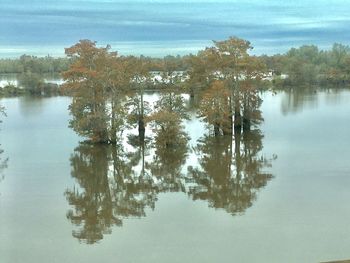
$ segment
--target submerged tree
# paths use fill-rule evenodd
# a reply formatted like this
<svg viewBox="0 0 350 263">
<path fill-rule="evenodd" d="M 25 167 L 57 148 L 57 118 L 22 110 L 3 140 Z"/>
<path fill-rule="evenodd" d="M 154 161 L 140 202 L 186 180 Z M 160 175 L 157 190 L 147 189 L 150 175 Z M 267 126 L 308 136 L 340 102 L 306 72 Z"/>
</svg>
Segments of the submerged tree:
<svg viewBox="0 0 350 263">
<path fill-rule="evenodd" d="M 230 124 L 229 118 L 230 114 L 229 90 L 225 87 L 223 81 L 215 81 L 211 87 L 204 93 L 200 104 L 199 111 L 200 117 L 203 117 L 205 122 L 214 127 L 214 133 L 216 137 L 221 134 L 225 134 L 229 131 L 231 122 Z"/>
<path fill-rule="evenodd" d="M 184 128 L 182 124 L 182 120 L 188 118 L 187 110 L 186 110 L 184 98 L 179 94 L 173 91 L 167 91 L 161 95 L 155 106 L 155 112 L 151 115 L 149 119 L 152 123 L 153 128 L 156 138 L 156 145 L 163 145 L 166 147 L 171 147 L 176 145 L 176 138 L 179 137 L 183 138 L 187 138 L 184 132 Z"/>
<path fill-rule="evenodd" d="M 140 139 L 143 140 L 145 135 L 146 120 L 151 112 L 150 104 L 144 100 L 144 96 L 145 90 L 150 84 L 150 80 L 151 76 L 150 74 L 151 62 L 143 57 L 138 58 L 134 57 L 126 57 L 127 67 L 132 76 L 131 75 L 131 80 L 132 86 L 136 92 L 134 92 L 128 101 L 127 105 L 131 111 L 129 115 L 129 121 L 132 125 L 137 124 Z"/>
<path fill-rule="evenodd" d="M 153 127 L 154 139 L 154 148 L 155 150 L 152 162 L 150 165 L 150 169 L 154 177 L 156 177 L 159 182 L 158 187 L 161 192 L 174 191 L 183 191 L 184 187 L 183 187 L 181 168 L 186 160 L 188 149 L 188 142 L 189 138 L 187 134 L 184 130 L 182 123 L 183 119 L 188 119 L 188 114 L 185 105 L 184 98 L 179 94 L 173 91 L 169 90 L 160 95 L 160 97 L 155 106 L 155 112 L 150 116 L 150 120 Z"/>
<path fill-rule="evenodd" d="M 259 105 L 258 103 L 252 103 L 259 101 L 259 95 L 257 91 L 257 86 L 255 82 L 259 81 L 265 72 L 265 67 L 261 60 L 256 57 L 249 55 L 248 51 L 252 49 L 250 42 L 245 40 L 234 37 L 230 37 L 228 40 L 220 41 L 214 41 L 214 46 L 206 49 L 197 55 L 205 62 L 203 63 L 196 63 L 205 67 L 201 72 L 207 74 L 200 79 L 206 79 L 210 86 L 214 80 L 220 80 L 230 93 L 225 92 L 229 106 L 229 113 L 227 116 L 227 121 L 229 124 L 226 129 L 226 133 L 232 133 L 234 128 L 240 130 L 246 127 L 250 127 L 250 122 L 255 116 L 253 113 Z M 208 92 L 203 103 L 204 105 L 213 100 L 212 96 L 208 96 Z M 242 114 L 244 115 L 245 121 L 248 125 L 243 126 Z M 193 72 L 202 67 L 194 66 L 192 68 Z M 196 80 L 193 76 L 190 81 Z M 209 93 L 213 91 L 212 87 Z M 196 65 L 194 62 L 192 65 Z"/>
<path fill-rule="evenodd" d="M 122 90 L 128 81 L 130 76 L 123 71 L 123 67 L 115 52 L 109 52 L 110 46 L 103 48 L 96 47 L 96 43 L 88 40 L 81 40 L 80 42 L 71 47 L 66 49 L 66 55 L 73 61 L 69 69 L 63 73 L 63 77 L 66 82 L 64 86 L 73 96 L 73 101 L 69 108 L 73 118 L 70 122 L 70 127 L 80 135 L 88 138 L 93 142 L 101 143 L 116 142 L 116 134 L 118 127 L 124 124 L 118 115 L 123 113 L 125 109 L 121 104 L 122 96 Z"/>
<path fill-rule="evenodd" d="M 187 88 L 190 94 L 191 98 L 194 98 L 196 94 L 200 93 L 211 85 L 213 80 L 215 80 L 212 73 L 216 71 L 216 64 L 212 55 L 212 49 L 204 49 L 206 50 L 199 51 L 197 55 L 190 55 L 187 59 L 187 63 L 189 64 L 188 75 Z"/>
</svg>

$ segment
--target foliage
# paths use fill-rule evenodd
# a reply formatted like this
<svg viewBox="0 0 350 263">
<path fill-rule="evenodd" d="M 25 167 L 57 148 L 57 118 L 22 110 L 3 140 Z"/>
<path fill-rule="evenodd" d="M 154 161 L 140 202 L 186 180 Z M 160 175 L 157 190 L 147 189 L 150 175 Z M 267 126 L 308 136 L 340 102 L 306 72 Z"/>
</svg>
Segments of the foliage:
<svg viewBox="0 0 350 263">
<path fill-rule="evenodd" d="M 73 97 L 73 101 L 69 108 L 73 118 L 70 122 L 70 127 L 79 134 L 90 139 L 93 142 L 107 143 L 108 142 L 115 142 L 117 129 L 122 125 L 120 115 L 126 112 L 121 103 L 122 99 L 121 90 L 127 77 L 120 69 L 123 67 L 117 58 L 117 54 L 113 52 L 109 52 L 110 47 L 100 48 L 96 47 L 96 43 L 88 40 L 82 40 L 74 46 L 66 49 L 66 54 L 72 61 L 70 68 L 62 74 L 65 81 L 64 88 L 70 91 Z"/>
<path fill-rule="evenodd" d="M 188 118 L 188 114 L 185 107 L 183 97 L 179 94 L 172 92 L 168 92 L 161 95 L 155 106 L 155 111 L 149 118 L 149 120 L 152 124 L 154 133 L 156 134 L 156 145 L 162 145 L 166 147 L 171 147 L 176 145 L 176 138 L 181 137 L 186 138 L 185 134 L 183 131 L 184 128 L 182 124 L 182 120 Z"/>
<path fill-rule="evenodd" d="M 229 99 L 230 93 L 228 89 L 224 85 L 223 81 L 215 81 L 211 87 L 204 93 L 201 101 L 199 107 L 199 113 L 200 117 L 203 117 L 204 121 L 213 126 L 214 128 L 215 135 L 219 135 L 220 131 L 225 132 L 229 128 L 230 124 L 229 120 L 230 112 L 230 108 Z"/>
<path fill-rule="evenodd" d="M 259 113 L 260 99 L 258 91 L 258 83 L 262 79 L 266 72 L 266 66 L 260 58 L 249 55 L 248 51 L 252 49 L 250 42 L 236 37 L 232 37 L 223 41 L 214 41 L 214 46 L 206 49 L 198 53 L 197 57 L 192 57 L 189 83 L 192 85 L 196 82 L 201 86 L 211 87 L 206 91 L 204 91 L 200 109 L 200 114 L 209 124 L 214 126 L 215 135 L 221 134 L 220 129 L 224 135 L 232 133 L 234 124 L 235 129 L 250 128 L 251 122 L 263 119 L 256 113 Z M 198 80 L 195 75 L 196 71 L 200 74 Z M 203 80 L 207 82 L 203 86 Z"/>
<path fill-rule="evenodd" d="M 349 83 L 350 79 L 350 47 L 337 43 L 336 42 L 330 50 L 320 50 L 317 46 L 311 45 L 305 45 L 298 48 L 291 48 L 286 54 L 270 56 L 272 57 L 262 56 L 263 60 L 267 63 L 269 70 L 273 72 L 277 75 L 285 74 L 285 79 L 274 81 L 275 84 L 279 84 L 283 86 L 296 86 L 301 87 L 313 85 L 323 85 L 336 84 L 336 85 Z"/>
<path fill-rule="evenodd" d="M 20 58 L 14 59 L 0 59 L 0 74 L 13 73 L 17 73 L 21 74 L 29 71 L 33 73 L 41 74 L 46 73 L 58 73 L 67 70 L 69 66 L 70 61 L 66 58 L 54 58 L 50 56 L 42 57 L 38 57 L 26 55 L 22 55 Z"/>
<path fill-rule="evenodd" d="M 21 86 L 26 90 L 32 95 L 40 95 L 41 93 L 41 88 L 44 83 L 43 79 L 39 74 L 30 72 L 31 71 L 25 71 L 27 72 L 23 73 L 20 75 L 18 77 L 19 86 Z"/>
</svg>

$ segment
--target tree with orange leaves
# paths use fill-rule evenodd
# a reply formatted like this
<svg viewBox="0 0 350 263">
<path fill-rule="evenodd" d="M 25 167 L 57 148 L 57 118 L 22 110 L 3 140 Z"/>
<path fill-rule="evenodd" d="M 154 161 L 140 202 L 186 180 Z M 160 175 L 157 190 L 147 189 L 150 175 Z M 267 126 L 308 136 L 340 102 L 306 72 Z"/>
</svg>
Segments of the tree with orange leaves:
<svg viewBox="0 0 350 263">
<path fill-rule="evenodd" d="M 230 112 L 229 98 L 230 94 L 229 90 L 225 87 L 223 81 L 215 81 L 210 88 L 206 90 L 204 94 L 200 103 L 199 110 L 200 116 L 203 117 L 206 122 L 214 127 L 214 132 L 215 136 L 222 134 L 226 134 L 230 128 L 229 126 L 230 124 L 229 120 Z"/>
<path fill-rule="evenodd" d="M 219 84 L 212 84 L 216 80 L 220 80 L 222 85 L 225 87 L 225 91 L 229 112 L 226 116 L 225 126 L 224 133 L 232 133 L 233 129 L 240 132 L 242 128 L 249 128 L 251 120 L 257 115 L 260 99 L 256 83 L 263 75 L 265 71 L 265 65 L 256 57 L 252 56 L 248 53 L 252 48 L 250 42 L 236 37 L 232 37 L 223 41 L 214 41 L 214 46 L 199 52 L 196 58 L 192 57 L 190 65 L 191 65 L 189 82 L 191 86 L 196 84 L 202 87 L 211 87 L 206 94 L 202 103 L 203 107 L 208 107 L 208 104 L 212 103 Z M 216 131 L 220 130 L 219 125 L 216 125 Z M 210 110 L 205 113 L 208 114 L 214 112 Z M 201 74 L 198 75 L 194 74 L 197 72 Z M 222 94 L 221 99 L 224 99 Z"/>
<path fill-rule="evenodd" d="M 73 97 L 73 101 L 69 107 L 70 112 L 73 118 L 70 122 L 70 127 L 80 135 L 86 137 L 94 143 L 115 143 L 118 128 L 124 124 L 120 115 L 126 112 L 121 106 L 120 102 L 122 95 L 122 90 L 129 82 L 129 78 L 128 74 L 124 72 L 122 62 L 117 56 L 117 52 L 110 52 L 110 46 L 100 48 L 96 46 L 96 43 L 89 40 L 81 40 L 70 48 L 66 48 L 65 53 L 72 61 L 69 69 L 62 74 L 65 81 L 64 88 L 70 91 Z"/>
</svg>

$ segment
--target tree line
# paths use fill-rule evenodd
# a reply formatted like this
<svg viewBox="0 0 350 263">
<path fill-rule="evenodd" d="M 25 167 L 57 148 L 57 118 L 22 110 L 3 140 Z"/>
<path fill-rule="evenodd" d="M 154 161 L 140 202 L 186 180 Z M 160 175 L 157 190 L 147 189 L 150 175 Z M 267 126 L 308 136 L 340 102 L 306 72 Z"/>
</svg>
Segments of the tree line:
<svg viewBox="0 0 350 263">
<path fill-rule="evenodd" d="M 61 57 L 63 58 L 55 58 L 50 56 L 40 57 L 28 55 L 25 54 L 16 59 L 0 59 L 0 74 L 16 73 L 19 74 L 24 73 L 29 71 L 33 73 L 41 74 L 48 73 L 59 73 L 63 71 L 68 69 L 70 62 L 67 58 Z"/>
<path fill-rule="evenodd" d="M 261 58 L 267 66 L 275 75 L 273 83 L 276 87 L 283 86 L 294 86 L 298 85 L 307 86 L 313 85 L 324 86 L 349 84 L 350 80 L 350 47 L 346 45 L 335 43 L 330 50 L 322 50 L 314 45 L 304 45 L 298 48 L 292 48 L 284 54 L 280 54 L 271 56 L 261 56 Z"/>
<path fill-rule="evenodd" d="M 315 45 L 304 45 L 298 48 L 292 48 L 284 54 L 278 54 L 270 56 L 266 55 L 257 56 L 267 67 L 270 73 L 273 73 L 274 85 L 286 85 L 303 84 L 308 85 L 312 84 L 316 85 L 343 84 L 347 84 L 350 79 L 350 72 L 349 68 L 350 62 L 350 47 L 339 43 L 335 43 L 330 50 L 321 50 Z M 59 74 L 68 69 L 72 62 L 68 57 L 61 57 L 55 58 L 50 56 L 40 57 L 25 55 L 15 59 L 0 59 L 0 74 L 17 74 L 23 79 L 27 78 L 35 82 L 35 78 L 39 78 L 44 74 Z M 148 70 L 162 72 L 162 74 L 170 74 L 176 71 L 183 71 L 188 72 L 191 68 L 191 60 L 193 54 L 182 56 L 173 56 L 169 55 L 162 58 L 156 58 L 140 56 L 140 60 L 146 61 L 151 64 Z M 125 58 L 134 59 L 133 55 Z M 40 82 L 36 80 L 37 85 Z M 195 62 L 199 63 L 200 59 Z"/>
<path fill-rule="evenodd" d="M 17 96 L 25 94 L 36 95 L 62 95 L 57 84 L 47 83 L 44 80 L 45 76 L 54 76 L 58 77 L 61 72 L 69 68 L 70 62 L 67 58 L 54 58 L 50 56 L 43 57 L 39 57 L 27 55 L 23 55 L 17 59 L 0 59 L 0 74 L 16 74 L 16 77 L 18 84 L 17 86 L 13 84 L 9 83 L 0 89 L 0 96 Z"/>
</svg>

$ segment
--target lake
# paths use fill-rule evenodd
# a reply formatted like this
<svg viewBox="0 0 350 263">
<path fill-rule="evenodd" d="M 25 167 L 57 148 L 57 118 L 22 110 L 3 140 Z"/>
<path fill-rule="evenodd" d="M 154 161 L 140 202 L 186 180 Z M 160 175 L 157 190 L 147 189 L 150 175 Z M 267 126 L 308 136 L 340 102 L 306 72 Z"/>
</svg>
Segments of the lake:
<svg viewBox="0 0 350 263">
<path fill-rule="evenodd" d="M 70 116 L 67 109 L 71 99 L 67 97 L 35 98 L 28 97 L 1 99 L 0 103 L 7 108 L 7 116 L 1 125 L 0 142 L 3 151 L 0 155 L 0 248 L 1 262 L 153 262 L 316 262 L 345 259 L 350 259 L 350 207 L 348 203 L 350 199 L 350 121 L 350 90 L 321 90 L 320 91 L 264 93 L 262 108 L 264 123 L 257 128 L 242 134 L 232 141 L 224 138 L 217 140 L 206 136 L 205 125 L 197 119 L 189 101 L 190 120 L 184 122 L 190 141 L 173 151 L 165 151 L 155 147 L 149 138 L 143 146 L 130 135 L 119 148 L 108 146 L 94 146 L 78 143 L 83 140 L 67 127 Z M 147 94 L 146 100 L 155 101 L 157 94 Z M 145 136 L 152 137 L 148 129 Z"/>
</svg>

